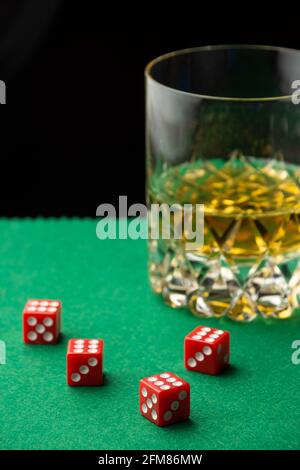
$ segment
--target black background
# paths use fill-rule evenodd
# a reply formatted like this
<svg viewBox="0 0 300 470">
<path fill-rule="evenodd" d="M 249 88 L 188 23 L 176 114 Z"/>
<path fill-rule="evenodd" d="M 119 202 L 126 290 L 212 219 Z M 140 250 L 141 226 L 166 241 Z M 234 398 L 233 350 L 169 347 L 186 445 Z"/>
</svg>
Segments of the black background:
<svg viewBox="0 0 300 470">
<path fill-rule="evenodd" d="M 0 0 L 0 78 L 7 83 L 7 105 L 1 107 L 0 138 L 1 177 L 0 182 L 0 215 L 19 216 L 95 216 L 96 207 L 103 202 L 117 203 L 119 195 L 127 194 L 130 203 L 144 202 L 144 67 L 153 57 L 172 50 L 208 44 L 235 43 L 269 44 L 300 48 L 299 28 L 296 13 L 291 5 L 282 5 L 280 13 L 276 13 L 274 5 L 266 11 L 252 3 L 226 4 L 194 2 L 167 2 L 113 3 L 54 0 Z"/>
</svg>

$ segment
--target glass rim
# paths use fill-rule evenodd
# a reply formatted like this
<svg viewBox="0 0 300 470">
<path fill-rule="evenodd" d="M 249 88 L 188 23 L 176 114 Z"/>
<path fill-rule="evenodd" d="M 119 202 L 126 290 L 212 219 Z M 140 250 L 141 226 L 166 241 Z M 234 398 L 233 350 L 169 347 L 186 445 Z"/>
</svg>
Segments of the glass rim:
<svg viewBox="0 0 300 470">
<path fill-rule="evenodd" d="M 214 95 L 208 95 L 184 91 L 164 84 L 159 81 L 152 76 L 152 70 L 155 65 L 168 59 L 182 55 L 185 55 L 198 52 L 223 50 L 236 49 L 245 49 L 252 50 L 250 49 L 259 50 L 295 53 L 300 55 L 300 50 L 286 47 L 265 45 L 245 44 L 226 44 L 222 45 L 208 45 L 181 49 L 165 53 L 151 60 L 146 66 L 144 70 L 145 79 L 149 79 L 156 83 L 162 87 L 176 93 L 187 96 L 210 100 L 223 101 L 250 102 L 282 101 L 291 100 L 294 92 L 293 90 L 290 95 L 286 95 L 266 97 L 225 97 Z"/>
</svg>

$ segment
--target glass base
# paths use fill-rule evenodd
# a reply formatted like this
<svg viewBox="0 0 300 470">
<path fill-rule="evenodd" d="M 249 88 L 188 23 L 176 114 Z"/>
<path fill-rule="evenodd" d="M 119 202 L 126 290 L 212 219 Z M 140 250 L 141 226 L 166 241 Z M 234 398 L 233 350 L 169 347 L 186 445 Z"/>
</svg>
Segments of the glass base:
<svg viewBox="0 0 300 470">
<path fill-rule="evenodd" d="M 289 318 L 300 303 L 300 252 L 294 253 L 287 256 L 274 257 L 265 255 L 251 263 L 229 261 L 222 255 L 213 258 L 209 258 L 190 252 L 178 251 L 178 246 L 173 247 L 171 242 L 167 247 L 165 241 L 157 240 L 150 240 L 149 245 L 149 273 L 151 286 L 156 293 L 161 293 L 166 303 L 175 308 L 188 307 L 193 314 L 199 317 L 219 317 L 226 316 L 234 320 L 242 322 L 248 322 L 253 320 L 257 317 L 284 319 Z"/>
</svg>

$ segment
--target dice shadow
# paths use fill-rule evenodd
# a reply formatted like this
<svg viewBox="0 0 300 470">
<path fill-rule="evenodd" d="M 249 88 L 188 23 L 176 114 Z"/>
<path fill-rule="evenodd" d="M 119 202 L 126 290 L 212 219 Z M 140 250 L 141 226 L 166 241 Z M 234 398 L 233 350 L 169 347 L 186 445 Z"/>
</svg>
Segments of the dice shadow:
<svg viewBox="0 0 300 470">
<path fill-rule="evenodd" d="M 163 432 L 174 433 L 185 431 L 193 431 L 197 428 L 199 427 L 199 422 L 196 421 L 192 418 L 190 417 L 186 420 L 177 422 L 168 426 L 160 427 L 160 430 L 163 430 Z"/>
<path fill-rule="evenodd" d="M 220 377 L 235 377 L 241 375 L 242 372 L 240 368 L 234 365 L 230 364 L 222 370 L 222 372 L 217 376 Z"/>
<path fill-rule="evenodd" d="M 200 381 L 204 374 L 209 380 L 210 378 L 214 380 L 216 379 L 219 380 L 230 378 L 231 380 L 231 378 L 235 379 L 245 375 L 245 370 L 240 367 L 238 367 L 234 365 L 229 364 L 218 374 L 217 375 L 205 374 L 195 372 L 192 373 L 196 375 L 196 377 L 199 376 Z"/>
<path fill-rule="evenodd" d="M 66 344 L 67 346 L 68 338 L 69 340 L 68 336 L 61 332 L 58 339 L 57 344 L 64 344 L 62 345 Z"/>
</svg>

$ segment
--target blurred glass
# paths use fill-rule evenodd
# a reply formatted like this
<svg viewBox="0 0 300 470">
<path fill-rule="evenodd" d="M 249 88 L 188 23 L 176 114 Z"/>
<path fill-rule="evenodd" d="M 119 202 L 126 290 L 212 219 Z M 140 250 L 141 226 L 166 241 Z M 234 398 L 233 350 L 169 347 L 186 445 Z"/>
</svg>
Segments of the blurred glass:
<svg viewBox="0 0 300 470">
<path fill-rule="evenodd" d="M 226 315 L 236 321 L 250 321 L 258 316 L 282 318 L 290 317 L 299 303 L 300 271 L 300 108 L 295 97 L 300 76 L 300 51 L 280 48 L 252 46 L 212 46 L 174 52 L 155 59 L 146 67 L 146 114 L 147 192 L 148 204 L 158 203 L 177 204 L 180 208 L 185 204 L 205 204 L 204 243 L 191 250 L 186 250 L 184 240 L 149 239 L 149 274 L 152 287 L 172 307 L 188 307 L 195 315 L 206 317 Z"/>
</svg>

